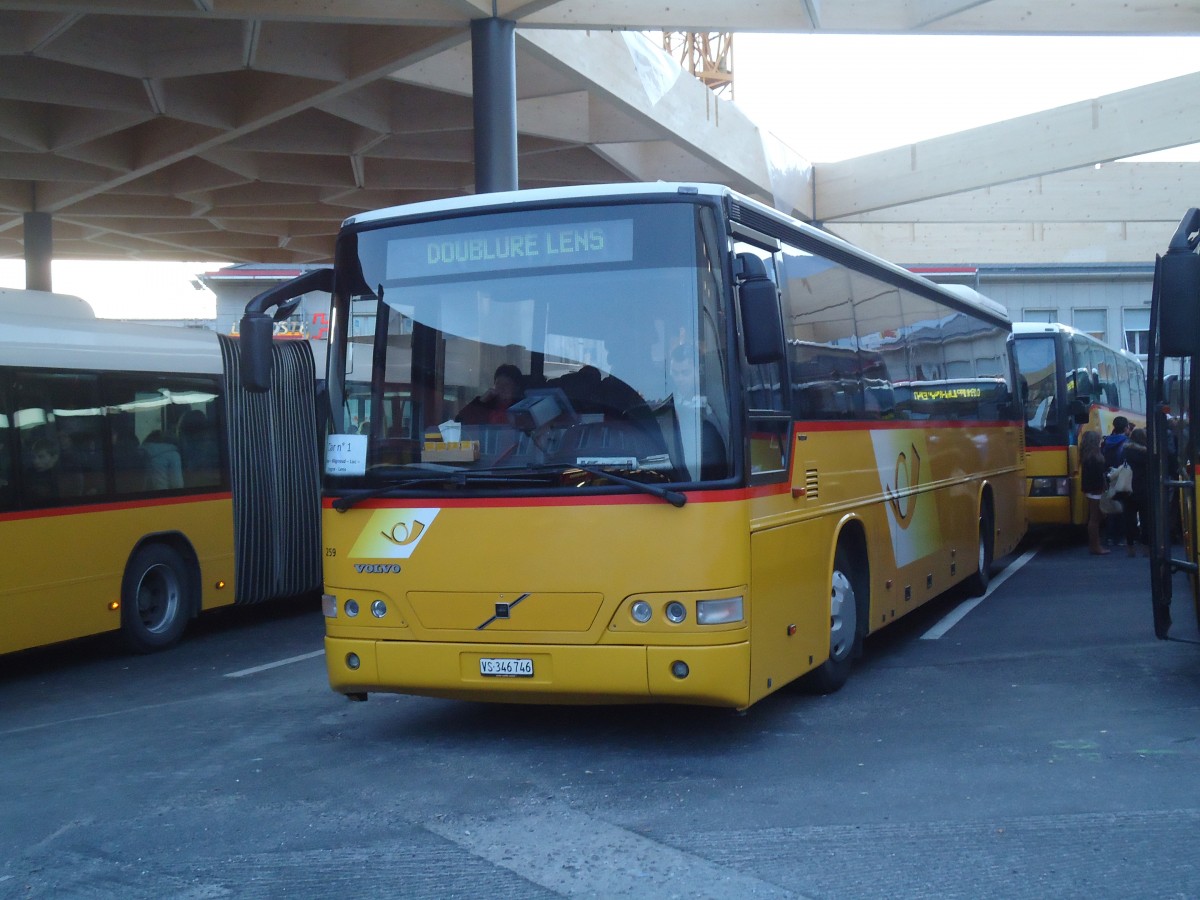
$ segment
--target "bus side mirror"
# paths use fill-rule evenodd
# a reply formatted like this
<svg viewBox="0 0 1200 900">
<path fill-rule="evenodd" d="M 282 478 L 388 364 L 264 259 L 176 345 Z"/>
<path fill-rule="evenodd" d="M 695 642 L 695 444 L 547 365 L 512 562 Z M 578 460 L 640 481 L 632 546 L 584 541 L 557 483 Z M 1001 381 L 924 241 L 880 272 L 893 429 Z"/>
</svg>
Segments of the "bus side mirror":
<svg viewBox="0 0 1200 900">
<path fill-rule="evenodd" d="M 1161 355 L 1175 357 L 1200 355 L 1200 257 L 1195 254 L 1196 243 L 1200 238 L 1194 237 L 1200 229 L 1200 209 L 1192 208 L 1186 213 L 1172 238 L 1166 254 L 1158 259 L 1155 272 L 1154 301 L 1159 304 L 1158 330 Z"/>
<path fill-rule="evenodd" d="M 1073 422 L 1080 425 L 1088 424 L 1090 418 L 1088 397 L 1078 397 L 1070 401 L 1069 406 L 1069 413 Z"/>
<path fill-rule="evenodd" d="M 270 389 L 272 372 L 272 340 L 275 323 L 286 318 L 294 311 L 303 295 L 311 291 L 333 292 L 333 271 L 330 267 L 310 271 L 258 294 L 248 302 L 239 327 L 240 371 L 243 389 L 253 393 L 264 393 Z M 266 312 L 276 306 L 276 313 L 272 316 Z"/>
<path fill-rule="evenodd" d="M 239 370 L 243 388 L 252 393 L 264 393 L 270 389 L 272 369 L 271 341 L 273 336 L 274 322 L 272 317 L 264 313 L 244 313 L 239 328 L 240 365 Z"/>
<path fill-rule="evenodd" d="M 1181 254 L 1168 254 L 1160 258 L 1157 274 L 1160 309 L 1160 351 L 1164 357 L 1186 357 L 1200 355 L 1200 256 L 1190 252 Z"/>
<path fill-rule="evenodd" d="M 762 261 L 751 254 L 739 254 L 738 258 L 742 265 L 745 280 L 741 283 L 739 292 L 740 308 L 744 337 L 746 360 L 753 365 L 772 363 L 782 360 L 785 354 L 782 315 L 778 296 L 774 283 L 768 278 Z"/>
</svg>

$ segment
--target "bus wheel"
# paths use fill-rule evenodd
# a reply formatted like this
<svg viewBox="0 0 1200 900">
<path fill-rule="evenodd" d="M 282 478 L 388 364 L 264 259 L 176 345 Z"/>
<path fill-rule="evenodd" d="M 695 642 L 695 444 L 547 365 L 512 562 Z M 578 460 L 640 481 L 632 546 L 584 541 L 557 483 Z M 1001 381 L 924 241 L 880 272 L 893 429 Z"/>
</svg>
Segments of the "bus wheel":
<svg viewBox="0 0 1200 900">
<path fill-rule="evenodd" d="M 861 572 L 866 570 L 864 566 L 855 566 L 855 558 L 844 543 L 839 543 L 831 576 L 830 611 L 830 648 L 828 660 L 803 678 L 804 687 L 816 693 L 832 693 L 841 688 L 848 679 L 854 659 L 860 650 L 861 642 L 858 625 L 858 595 L 855 589 L 856 582 L 861 583 Z"/>
<path fill-rule="evenodd" d="M 985 499 L 981 505 L 978 523 L 978 540 L 975 572 L 965 581 L 965 586 L 970 596 L 981 596 L 986 592 L 991 580 L 994 546 L 994 530 L 993 519 L 990 503 Z"/>
<path fill-rule="evenodd" d="M 122 586 L 121 623 L 123 638 L 134 652 L 147 653 L 163 649 L 178 641 L 186 626 L 190 607 L 187 568 L 177 552 L 162 544 L 150 544 L 137 551 L 128 564 Z"/>
</svg>

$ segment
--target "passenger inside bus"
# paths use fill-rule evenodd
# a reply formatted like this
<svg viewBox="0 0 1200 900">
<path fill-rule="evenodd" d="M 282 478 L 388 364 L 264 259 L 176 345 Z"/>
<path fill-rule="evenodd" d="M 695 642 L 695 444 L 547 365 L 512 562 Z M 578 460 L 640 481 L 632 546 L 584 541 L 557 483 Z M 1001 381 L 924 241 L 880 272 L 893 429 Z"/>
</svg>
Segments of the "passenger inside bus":
<svg viewBox="0 0 1200 900">
<path fill-rule="evenodd" d="M 182 466 L 179 449 L 166 436 L 161 430 L 156 430 L 148 434 L 142 446 L 147 461 L 146 490 L 165 490 L 183 487 Z"/>
<path fill-rule="evenodd" d="M 215 484 L 220 481 L 220 454 L 215 429 L 204 411 L 200 409 L 190 409 L 180 418 L 177 428 L 179 450 L 185 483 L 190 486 Z"/>
<path fill-rule="evenodd" d="M 27 471 L 24 478 L 25 492 L 28 500 L 35 502 L 45 502 L 59 499 L 58 466 L 60 459 L 60 453 L 57 441 L 52 437 L 43 435 L 32 438 L 27 449 Z"/>
<path fill-rule="evenodd" d="M 506 410 L 524 396 L 524 375 L 518 367 L 508 362 L 499 366 L 494 373 L 493 386 L 481 396 L 477 396 L 464 407 L 454 419 L 460 423 L 469 425 L 486 424 L 507 424 Z"/>
</svg>

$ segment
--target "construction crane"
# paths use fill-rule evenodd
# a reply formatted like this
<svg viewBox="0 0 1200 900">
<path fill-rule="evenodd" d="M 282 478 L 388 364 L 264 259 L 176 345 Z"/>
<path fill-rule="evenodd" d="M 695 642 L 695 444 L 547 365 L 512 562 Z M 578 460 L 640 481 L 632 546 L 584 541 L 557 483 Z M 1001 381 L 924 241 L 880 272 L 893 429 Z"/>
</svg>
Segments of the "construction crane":
<svg viewBox="0 0 1200 900">
<path fill-rule="evenodd" d="M 732 34 L 727 32 L 664 32 L 662 36 L 664 49 L 686 69 L 717 95 L 733 100 Z"/>
</svg>

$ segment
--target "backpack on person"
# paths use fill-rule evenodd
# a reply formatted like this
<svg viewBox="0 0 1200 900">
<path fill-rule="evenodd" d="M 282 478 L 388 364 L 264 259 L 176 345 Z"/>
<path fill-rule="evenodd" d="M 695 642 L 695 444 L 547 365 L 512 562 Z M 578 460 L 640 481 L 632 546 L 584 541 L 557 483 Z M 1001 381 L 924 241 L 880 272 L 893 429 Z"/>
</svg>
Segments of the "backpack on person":
<svg viewBox="0 0 1200 900">
<path fill-rule="evenodd" d="M 1107 435 L 1102 442 L 1101 449 L 1107 467 L 1112 470 L 1122 465 L 1124 461 L 1124 445 L 1127 439 L 1127 435 L 1120 433 Z"/>
</svg>

